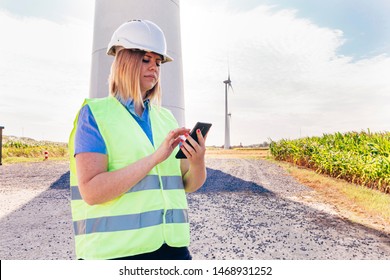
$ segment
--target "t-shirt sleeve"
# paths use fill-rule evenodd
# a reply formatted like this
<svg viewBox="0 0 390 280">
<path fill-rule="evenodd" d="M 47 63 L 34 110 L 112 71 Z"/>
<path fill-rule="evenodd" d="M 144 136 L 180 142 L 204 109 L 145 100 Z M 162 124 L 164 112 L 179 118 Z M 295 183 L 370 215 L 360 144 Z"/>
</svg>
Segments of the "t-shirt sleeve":
<svg viewBox="0 0 390 280">
<path fill-rule="evenodd" d="M 96 121 L 88 105 L 84 105 L 81 109 L 79 114 L 75 138 L 75 156 L 79 153 L 86 152 L 94 152 L 103 154 L 107 154 L 107 151 L 105 143 L 97 125 Z"/>
</svg>

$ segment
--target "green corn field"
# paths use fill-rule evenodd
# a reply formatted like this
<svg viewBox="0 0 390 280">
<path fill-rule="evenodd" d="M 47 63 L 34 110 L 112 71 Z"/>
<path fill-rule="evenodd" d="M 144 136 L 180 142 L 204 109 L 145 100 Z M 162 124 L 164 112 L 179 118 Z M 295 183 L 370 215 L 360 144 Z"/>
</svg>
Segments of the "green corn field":
<svg viewBox="0 0 390 280">
<path fill-rule="evenodd" d="M 390 132 L 373 133 L 361 131 L 360 133 L 356 132 L 325 134 L 321 137 L 310 137 L 293 140 L 283 139 L 277 142 L 272 141 L 270 145 L 270 151 L 276 160 L 287 161 L 297 165 L 307 167 L 315 170 L 319 173 L 326 174 L 333 177 L 344 179 L 350 182 L 382 191 L 386 193 L 390 193 Z"/>
</svg>

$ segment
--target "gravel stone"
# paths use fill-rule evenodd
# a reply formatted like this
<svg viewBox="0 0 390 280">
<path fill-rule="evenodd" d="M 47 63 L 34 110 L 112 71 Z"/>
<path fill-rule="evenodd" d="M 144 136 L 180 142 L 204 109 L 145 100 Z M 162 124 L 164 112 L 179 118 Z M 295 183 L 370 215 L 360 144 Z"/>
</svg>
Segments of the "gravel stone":
<svg viewBox="0 0 390 280">
<path fill-rule="evenodd" d="M 377 260 L 390 259 L 390 235 L 349 221 L 342 217 L 329 205 L 320 202 L 308 204 L 296 198 L 314 191 L 298 183 L 281 168 L 269 161 L 241 159 L 206 159 L 208 178 L 204 186 L 196 192 L 188 195 L 191 241 L 190 250 L 194 259 L 231 259 L 286 259 L 290 260 L 333 259 L 366 259 Z M 2 237 L 0 241 L 0 259 L 75 259 L 70 207 L 69 176 L 69 162 L 43 161 L 45 162 L 6 165 L 0 166 L 0 232 Z"/>
</svg>

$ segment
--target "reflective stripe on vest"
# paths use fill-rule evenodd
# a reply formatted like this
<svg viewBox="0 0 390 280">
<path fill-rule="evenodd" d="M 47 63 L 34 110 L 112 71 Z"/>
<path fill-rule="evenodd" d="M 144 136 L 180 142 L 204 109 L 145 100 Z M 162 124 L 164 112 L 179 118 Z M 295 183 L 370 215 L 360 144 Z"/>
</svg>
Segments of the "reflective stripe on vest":
<svg viewBox="0 0 390 280">
<path fill-rule="evenodd" d="M 147 190 L 160 189 L 160 184 L 158 175 L 148 175 L 134 186 L 126 193 L 128 193 Z M 182 178 L 181 176 L 162 176 L 163 188 L 164 190 L 183 189 Z M 71 200 L 81 200 L 82 198 L 78 186 L 71 186 Z"/>
<path fill-rule="evenodd" d="M 161 210 L 157 210 L 135 214 L 115 216 L 95 218 L 77 221 L 74 222 L 75 235 L 96 233 L 99 232 L 109 232 L 139 229 L 158 225 L 163 223 L 164 211 L 162 208 Z M 186 209 L 168 209 L 165 215 L 166 219 L 165 223 L 188 223 L 188 214 Z"/>
</svg>

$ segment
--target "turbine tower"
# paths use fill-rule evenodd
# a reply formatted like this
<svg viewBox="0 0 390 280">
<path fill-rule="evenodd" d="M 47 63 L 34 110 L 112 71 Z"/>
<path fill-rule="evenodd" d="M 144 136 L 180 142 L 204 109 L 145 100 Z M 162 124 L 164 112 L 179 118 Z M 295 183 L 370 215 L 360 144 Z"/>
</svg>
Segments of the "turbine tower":
<svg viewBox="0 0 390 280">
<path fill-rule="evenodd" d="M 225 138 L 224 149 L 230 149 L 230 123 L 231 113 L 228 113 L 228 88 L 230 87 L 232 90 L 233 92 L 233 88 L 231 84 L 230 75 L 230 70 L 228 70 L 228 79 L 222 82 L 225 83 Z"/>
</svg>

